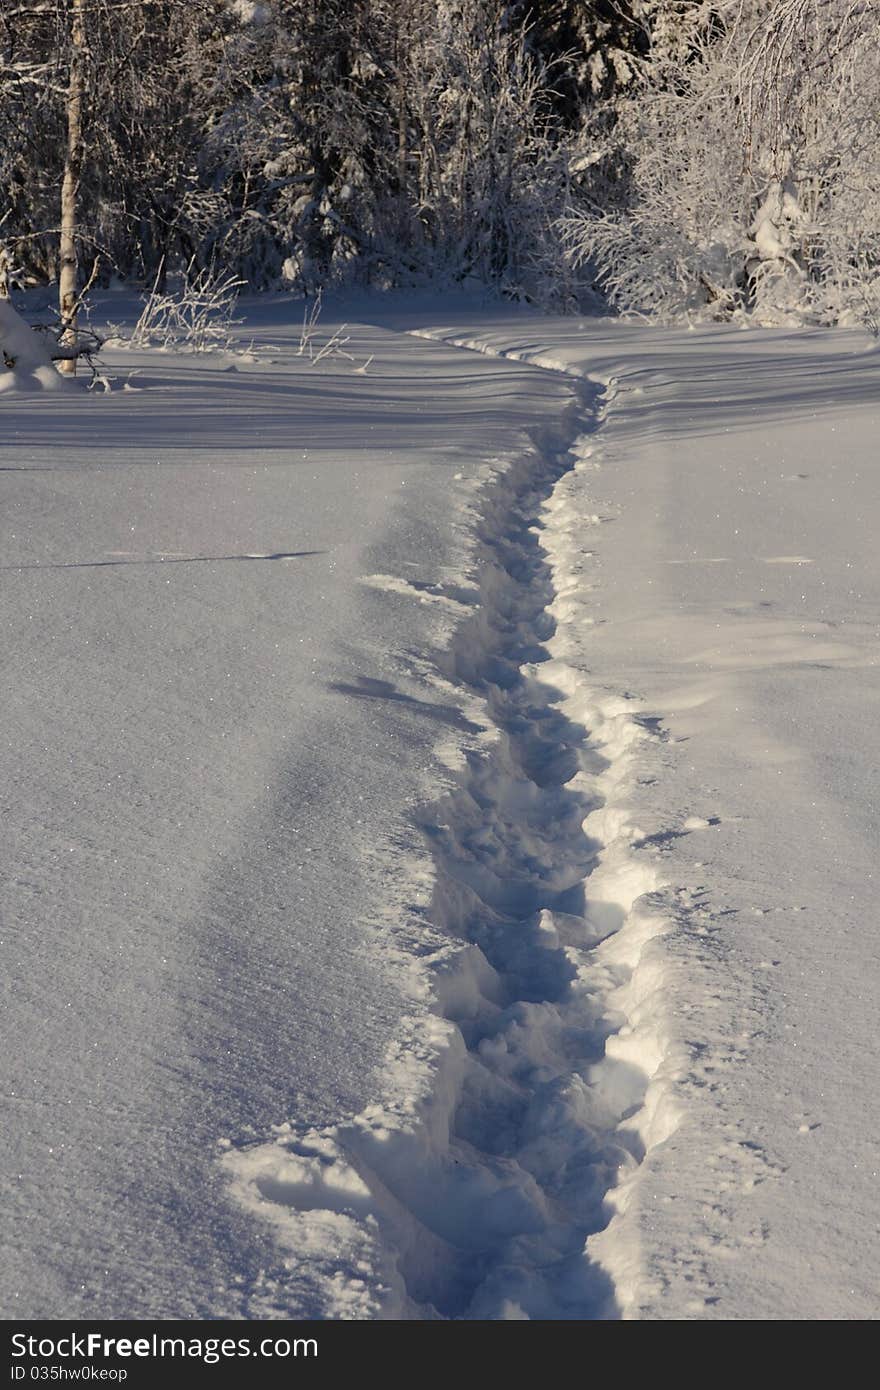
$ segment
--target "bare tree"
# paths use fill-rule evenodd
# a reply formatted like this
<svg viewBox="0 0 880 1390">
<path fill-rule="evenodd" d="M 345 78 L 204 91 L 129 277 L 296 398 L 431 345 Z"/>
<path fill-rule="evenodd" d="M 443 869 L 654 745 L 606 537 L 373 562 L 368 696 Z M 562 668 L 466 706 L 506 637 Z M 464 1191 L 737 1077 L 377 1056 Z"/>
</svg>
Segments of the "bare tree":
<svg viewBox="0 0 880 1390">
<path fill-rule="evenodd" d="M 68 83 L 66 98 L 66 145 L 61 194 L 59 248 L 59 308 L 63 331 L 61 340 L 64 346 L 75 348 L 78 307 L 78 206 L 83 164 L 83 106 L 85 82 L 84 68 L 86 40 L 84 18 L 85 0 L 67 0 L 69 15 Z M 76 355 L 60 362 L 60 370 L 72 374 L 76 371 Z"/>
</svg>

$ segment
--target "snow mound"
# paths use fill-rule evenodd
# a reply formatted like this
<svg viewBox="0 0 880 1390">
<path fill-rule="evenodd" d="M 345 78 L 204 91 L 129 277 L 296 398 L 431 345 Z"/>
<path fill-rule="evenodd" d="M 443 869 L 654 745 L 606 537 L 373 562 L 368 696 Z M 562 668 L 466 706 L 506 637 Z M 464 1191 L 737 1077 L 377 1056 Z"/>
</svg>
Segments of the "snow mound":
<svg viewBox="0 0 880 1390">
<path fill-rule="evenodd" d="M 56 370 L 46 346 L 15 310 L 8 300 L 0 299 L 0 393 L 15 391 L 61 390 L 70 384 Z"/>
</svg>

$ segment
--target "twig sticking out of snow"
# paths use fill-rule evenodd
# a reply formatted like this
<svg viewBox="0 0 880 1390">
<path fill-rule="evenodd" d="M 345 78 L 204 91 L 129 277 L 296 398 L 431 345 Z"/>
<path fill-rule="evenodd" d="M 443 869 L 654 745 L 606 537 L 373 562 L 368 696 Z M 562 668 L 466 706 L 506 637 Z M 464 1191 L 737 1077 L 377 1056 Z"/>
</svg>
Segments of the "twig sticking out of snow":
<svg viewBox="0 0 880 1390">
<path fill-rule="evenodd" d="M 342 324 L 315 354 L 310 352 L 312 366 L 316 365 L 328 356 L 337 357 L 342 357 L 350 361 L 354 361 L 353 356 L 345 350 L 347 344 L 350 340 L 350 335 L 342 336 L 348 324 Z"/>
<path fill-rule="evenodd" d="M 322 310 L 322 292 L 319 288 L 311 307 L 305 307 L 297 356 L 309 355 L 310 363 L 314 366 L 329 357 L 339 357 L 354 362 L 354 357 L 345 348 L 350 341 L 350 335 L 344 334 L 348 324 L 341 324 L 320 348 L 316 350 L 314 340 Z M 372 355 L 357 371 L 364 375 L 372 359 Z"/>
<path fill-rule="evenodd" d="M 307 304 L 304 310 L 302 327 L 297 355 L 302 356 L 307 354 L 312 357 L 312 341 L 322 310 L 322 292 L 319 288 L 311 308 Z"/>
</svg>

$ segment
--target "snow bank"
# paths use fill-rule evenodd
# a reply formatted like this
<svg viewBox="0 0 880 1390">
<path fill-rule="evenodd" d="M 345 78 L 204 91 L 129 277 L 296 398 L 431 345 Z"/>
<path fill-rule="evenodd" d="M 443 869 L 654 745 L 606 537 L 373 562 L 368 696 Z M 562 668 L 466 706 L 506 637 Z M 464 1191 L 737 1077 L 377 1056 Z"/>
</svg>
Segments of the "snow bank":
<svg viewBox="0 0 880 1390">
<path fill-rule="evenodd" d="M 56 369 L 44 343 L 19 315 L 8 300 L 0 298 L 0 393 L 63 390 L 71 385 Z"/>
</svg>

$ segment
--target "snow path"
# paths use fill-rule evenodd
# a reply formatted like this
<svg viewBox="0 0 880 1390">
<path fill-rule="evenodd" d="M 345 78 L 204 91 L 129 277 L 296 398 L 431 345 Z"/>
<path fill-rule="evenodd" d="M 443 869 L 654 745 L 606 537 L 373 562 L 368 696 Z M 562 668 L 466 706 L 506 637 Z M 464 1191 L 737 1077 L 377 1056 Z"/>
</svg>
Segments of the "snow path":
<svg viewBox="0 0 880 1390">
<path fill-rule="evenodd" d="M 669 1050 L 656 1007 L 642 1009 L 658 990 L 649 945 L 669 924 L 648 896 L 660 885 L 655 864 L 635 858 L 625 802 L 633 747 L 651 736 L 622 699 L 595 702 L 580 675 L 553 654 L 564 557 L 548 553 L 559 484 L 590 449 L 605 408 L 599 387 L 581 387 L 557 428 L 535 428 L 532 448 L 489 482 L 479 502 L 478 592 L 461 595 L 459 624 L 440 668 L 492 739 L 471 751 L 451 793 L 418 813 L 432 850 L 436 878 L 429 919 L 439 936 L 426 971 L 434 1017 L 417 1019 L 389 1050 L 384 1093 L 349 1124 L 317 1131 L 284 1124 L 271 1144 L 231 1153 L 226 1163 L 242 1205 L 271 1222 L 295 1262 L 306 1255 L 317 1295 L 328 1316 L 581 1319 L 619 1316 L 613 1278 L 588 1253 L 588 1238 L 606 1227 L 618 1200 L 650 1148 L 669 1136 L 677 1122 L 661 1072 Z"/>
<path fill-rule="evenodd" d="M 561 432 L 535 409 L 537 455 L 511 457 L 480 500 L 480 614 L 467 614 L 473 594 L 419 584 L 419 599 L 464 604 L 451 646 L 451 696 L 495 741 L 477 741 L 445 802 L 425 819 L 434 852 L 433 946 L 426 926 L 418 935 L 433 1020 L 417 1014 L 386 1057 L 383 1092 L 352 1123 L 305 1135 L 298 1125 L 229 1162 L 243 1201 L 273 1219 L 282 1242 L 316 1279 L 316 1302 L 335 1316 L 722 1318 L 876 1317 L 880 1229 L 873 1141 L 880 1119 L 871 1024 L 880 1011 L 873 880 L 878 844 L 872 772 L 880 761 L 876 720 L 880 575 L 871 527 L 877 512 L 877 355 L 859 334 L 686 332 L 464 311 L 460 327 L 437 328 L 436 306 L 408 306 L 382 320 L 397 329 L 525 364 L 547 393 L 568 378 L 580 407 Z M 449 931 L 471 944 L 449 950 Z"/>
<path fill-rule="evenodd" d="M 880 1213 L 875 1152 L 880 1113 L 875 1029 L 880 1003 L 875 875 L 879 843 L 876 798 L 880 562 L 874 536 L 880 499 L 877 465 L 879 356 L 872 340 L 856 332 L 681 331 L 533 318 L 530 325 L 486 313 L 483 323 L 424 329 L 435 337 L 606 384 L 608 413 L 597 447 L 559 484 L 549 548 L 562 560 L 557 650 L 602 699 L 626 695 L 631 714 L 657 736 L 637 749 L 626 798 L 637 858 L 654 858 L 665 886 L 651 898 L 667 926 L 648 948 L 657 993 L 635 1011 L 665 1032 L 664 1059 L 653 1085 L 677 1121 L 665 1141 L 649 1147 L 638 1172 L 611 1195 L 616 1215 L 587 1250 L 613 1278 L 621 1310 L 627 1318 L 873 1318 L 880 1312 Z M 591 515 L 614 523 L 589 529 Z"/>
<path fill-rule="evenodd" d="M 870 522 L 877 513 L 877 355 L 861 334 L 686 332 L 487 314 L 443 330 L 425 306 L 388 317 L 397 329 L 537 367 L 548 384 L 565 376 L 605 388 L 601 429 L 570 441 L 571 465 L 527 512 L 543 553 L 533 620 L 506 599 L 469 648 L 466 624 L 454 643 L 456 679 L 485 695 L 485 652 L 516 667 L 509 687 L 489 699 L 499 750 L 474 764 L 440 824 L 436 917 L 480 944 L 480 954 L 448 966 L 453 992 L 433 989 L 457 1033 L 417 1028 L 387 1072 L 387 1097 L 295 1158 L 308 1169 L 311 1194 L 324 1183 L 361 1194 L 361 1218 L 348 1232 L 364 1298 L 359 1315 L 659 1318 L 848 1318 L 878 1315 L 880 1227 L 873 1139 L 880 1121 L 871 1020 L 880 1010 L 873 872 L 878 846 L 872 772 L 879 760 L 876 718 L 880 576 Z M 539 683 L 529 712 L 589 735 L 555 805 L 580 803 L 596 862 L 578 862 L 562 813 L 549 857 L 530 817 L 535 791 L 519 796 L 512 817 L 506 792 L 522 785 L 533 725 L 515 721 L 531 681 Z M 573 984 L 531 999 L 508 949 L 525 925 L 492 880 L 494 858 L 516 875 L 524 842 L 538 867 L 587 869 L 581 903 L 540 896 L 548 952 L 523 951 L 530 980 L 565 946 Z M 532 1197 L 532 1210 L 487 1239 L 486 1222 L 458 1223 L 470 1184 L 482 1182 L 496 1204 L 499 1157 L 511 1163 L 503 1210 L 512 1219 L 515 1193 Z M 520 561 L 514 511 L 494 526 L 486 571 L 501 594 Z M 496 1091 L 504 1077 L 525 1084 L 538 1112 L 555 1084 L 572 1104 L 550 1107 L 535 1132 Z M 457 1240 L 476 1238 L 466 1280 L 430 1235 L 437 1226 Z M 485 999 L 502 1006 L 502 1048 L 486 1049 Z M 506 986 L 530 1012 L 512 1047 Z M 567 1225 L 571 1244 L 557 1242 L 546 1199 Z M 555 1030 L 582 1024 L 573 1056 Z M 515 822 L 515 854 L 496 824 Z M 343 1259 L 335 1274 L 350 1293 L 352 1270 Z M 374 1272 L 384 1258 L 388 1284 L 376 1294 Z M 410 1064 L 425 1063 L 421 1091 Z M 288 1229 L 295 1250 L 304 1226 Z M 500 649 L 484 635 L 504 631 Z"/>
</svg>

